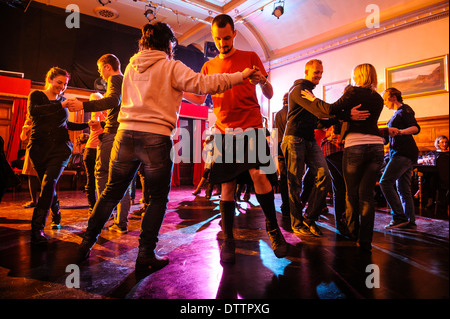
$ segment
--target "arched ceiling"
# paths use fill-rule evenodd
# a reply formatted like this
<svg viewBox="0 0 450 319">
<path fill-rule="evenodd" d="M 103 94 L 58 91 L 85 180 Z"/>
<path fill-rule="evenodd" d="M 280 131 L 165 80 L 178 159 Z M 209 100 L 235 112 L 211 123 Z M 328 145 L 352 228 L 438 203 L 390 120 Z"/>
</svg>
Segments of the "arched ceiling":
<svg viewBox="0 0 450 319">
<path fill-rule="evenodd" d="M 76 3 L 79 7 L 81 13 L 92 16 L 97 16 L 95 12 L 96 8 L 102 7 L 115 12 L 118 16 L 110 21 L 134 27 L 140 28 L 149 21 L 143 14 L 148 4 L 156 8 L 156 21 L 162 21 L 171 24 L 181 45 L 199 44 L 202 48 L 205 41 L 212 41 L 210 34 L 210 23 L 216 14 L 227 13 L 235 19 L 238 33 L 235 44 L 239 49 L 256 51 L 264 61 L 275 61 L 296 52 L 304 50 L 360 32 L 370 31 L 365 21 L 374 22 L 371 18 L 379 12 L 380 23 L 387 22 L 423 12 L 430 8 L 443 7 L 448 11 L 448 1 L 434 0 L 284 0 L 284 14 L 278 19 L 272 14 L 274 7 L 280 5 L 280 0 L 108 0 L 36 0 L 48 5 L 65 8 L 70 4 Z"/>
</svg>

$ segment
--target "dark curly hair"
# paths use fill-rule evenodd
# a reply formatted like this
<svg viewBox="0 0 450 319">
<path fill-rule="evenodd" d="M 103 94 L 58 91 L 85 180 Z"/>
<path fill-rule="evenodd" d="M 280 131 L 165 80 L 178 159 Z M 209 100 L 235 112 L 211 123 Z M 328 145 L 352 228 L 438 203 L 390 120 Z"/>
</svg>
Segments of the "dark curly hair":
<svg viewBox="0 0 450 319">
<path fill-rule="evenodd" d="M 155 50 L 159 50 L 165 52 L 172 60 L 173 56 L 173 50 L 177 43 L 177 41 L 171 28 L 168 24 L 162 22 L 158 22 L 154 24 L 147 23 L 142 29 L 142 36 L 139 42 L 139 46 L 140 50 L 150 49 Z"/>
</svg>

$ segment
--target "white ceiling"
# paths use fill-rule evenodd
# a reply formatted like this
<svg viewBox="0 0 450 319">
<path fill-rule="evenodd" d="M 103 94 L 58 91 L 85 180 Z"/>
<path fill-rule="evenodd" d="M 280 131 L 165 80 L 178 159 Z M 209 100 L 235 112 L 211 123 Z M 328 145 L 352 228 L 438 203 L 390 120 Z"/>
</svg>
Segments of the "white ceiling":
<svg viewBox="0 0 450 319">
<path fill-rule="evenodd" d="M 97 16 L 94 10 L 100 6 L 116 12 L 118 16 L 111 21 L 133 27 L 140 28 L 149 21 L 144 15 L 146 5 L 151 4 L 156 7 L 156 21 L 162 21 L 168 23 L 175 32 L 180 44 L 187 45 L 196 43 L 203 47 L 204 41 L 211 41 L 209 23 L 215 15 L 222 13 L 227 13 L 235 19 L 238 36 L 236 40 L 236 47 L 246 50 L 250 49 L 257 52 L 264 61 L 274 60 L 300 50 L 366 29 L 366 20 L 374 11 L 367 11 L 370 4 L 376 4 L 380 11 L 380 22 L 384 22 L 438 5 L 449 1 L 434 0 L 284 0 L 284 14 L 278 19 L 272 15 L 274 7 L 281 0 L 157 0 L 153 1 L 141 0 L 78 0 L 74 2 L 79 6 L 81 13 L 93 16 Z M 58 7 L 65 8 L 74 0 L 36 0 L 39 2 Z"/>
</svg>

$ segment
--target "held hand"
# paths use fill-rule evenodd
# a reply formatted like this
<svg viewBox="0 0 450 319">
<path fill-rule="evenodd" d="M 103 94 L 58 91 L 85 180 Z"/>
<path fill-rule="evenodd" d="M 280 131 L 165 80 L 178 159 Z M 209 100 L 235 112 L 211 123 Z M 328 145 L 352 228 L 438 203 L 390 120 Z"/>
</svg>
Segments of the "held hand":
<svg viewBox="0 0 450 319">
<path fill-rule="evenodd" d="M 357 121 L 361 121 L 365 120 L 370 116 L 370 112 L 368 110 L 362 111 L 357 110 L 361 107 L 361 103 L 360 105 L 356 106 L 351 109 L 351 120 Z"/>
<path fill-rule="evenodd" d="M 63 108 L 67 108 L 68 107 L 69 99 L 64 100 L 66 101 L 61 102 L 61 104 Z"/>
<path fill-rule="evenodd" d="M 69 101 L 68 107 L 70 112 L 76 112 L 82 110 L 83 110 L 83 103 L 81 102 L 77 99 L 73 99 Z"/>
<path fill-rule="evenodd" d="M 398 135 L 400 130 L 397 128 L 393 127 L 389 127 L 388 129 L 389 135 L 390 137 L 394 137 L 394 136 Z"/>
<path fill-rule="evenodd" d="M 243 78 L 244 80 L 252 76 L 254 76 L 252 75 L 256 72 L 255 71 L 254 69 L 247 68 L 242 72 Z"/>
<path fill-rule="evenodd" d="M 301 90 L 302 97 L 312 102 L 317 98 L 310 92 L 311 91 L 306 90 Z"/>
<path fill-rule="evenodd" d="M 100 121 L 96 120 L 89 120 L 88 123 L 89 127 L 94 131 L 100 129 L 101 127 Z"/>
<path fill-rule="evenodd" d="M 261 85 L 265 83 L 267 79 L 265 77 L 257 66 L 253 66 L 253 70 L 255 71 L 252 75 L 250 79 L 249 78 L 250 83 L 254 85 L 261 84 Z"/>
</svg>

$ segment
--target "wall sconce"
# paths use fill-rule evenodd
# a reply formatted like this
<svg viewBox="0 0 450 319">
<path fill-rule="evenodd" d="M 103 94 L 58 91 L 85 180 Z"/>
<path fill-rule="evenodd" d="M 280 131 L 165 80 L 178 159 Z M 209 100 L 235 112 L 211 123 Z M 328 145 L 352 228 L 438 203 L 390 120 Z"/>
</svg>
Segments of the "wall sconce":
<svg viewBox="0 0 450 319">
<path fill-rule="evenodd" d="M 150 22 L 155 19 L 156 19 L 156 8 L 150 5 L 146 5 L 145 7 L 146 9 L 144 13 L 144 14 L 148 20 Z"/>
<path fill-rule="evenodd" d="M 284 11 L 284 9 L 285 1 L 283 0 L 279 1 L 274 4 L 274 9 L 272 13 L 272 15 L 274 15 L 278 20 L 281 15 L 283 15 Z"/>
</svg>

